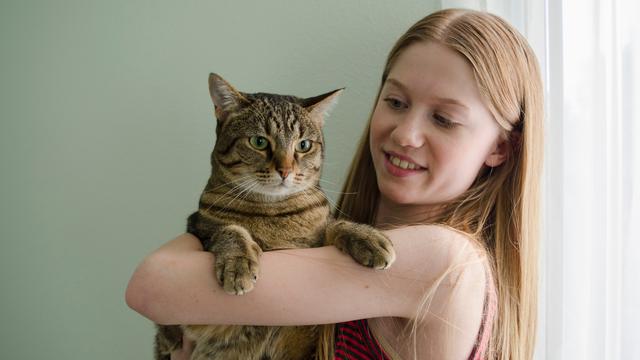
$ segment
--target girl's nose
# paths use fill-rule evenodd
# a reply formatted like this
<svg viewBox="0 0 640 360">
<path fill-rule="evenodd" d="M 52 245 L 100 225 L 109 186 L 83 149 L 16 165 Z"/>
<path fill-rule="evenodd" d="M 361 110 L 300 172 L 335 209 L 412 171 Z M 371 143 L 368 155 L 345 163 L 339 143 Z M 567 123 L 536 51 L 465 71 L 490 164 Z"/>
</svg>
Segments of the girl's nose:
<svg viewBox="0 0 640 360">
<path fill-rule="evenodd" d="M 411 112 L 399 122 L 391 134 L 391 139 L 397 144 L 403 147 L 409 147 L 418 148 L 424 145 L 425 140 L 424 127 L 424 119 L 422 119 L 418 113 Z"/>
</svg>

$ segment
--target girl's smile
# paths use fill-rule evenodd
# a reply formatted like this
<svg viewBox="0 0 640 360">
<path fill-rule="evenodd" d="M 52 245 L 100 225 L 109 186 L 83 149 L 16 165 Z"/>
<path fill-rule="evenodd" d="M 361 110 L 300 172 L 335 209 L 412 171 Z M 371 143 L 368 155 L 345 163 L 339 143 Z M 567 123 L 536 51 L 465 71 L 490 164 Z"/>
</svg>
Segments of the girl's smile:
<svg viewBox="0 0 640 360">
<path fill-rule="evenodd" d="M 385 168 L 391 175 L 399 177 L 405 177 L 420 174 L 421 172 L 425 172 L 427 168 L 419 165 L 412 159 L 410 157 L 391 152 L 385 152 Z"/>
</svg>

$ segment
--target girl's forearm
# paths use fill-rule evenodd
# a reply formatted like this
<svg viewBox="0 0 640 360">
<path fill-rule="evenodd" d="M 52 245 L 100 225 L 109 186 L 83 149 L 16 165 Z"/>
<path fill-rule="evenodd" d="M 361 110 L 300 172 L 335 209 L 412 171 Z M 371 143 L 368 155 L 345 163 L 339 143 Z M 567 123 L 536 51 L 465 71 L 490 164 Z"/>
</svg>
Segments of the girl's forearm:
<svg viewBox="0 0 640 360">
<path fill-rule="evenodd" d="M 466 299 L 468 307 L 481 307 L 483 295 L 477 284 L 484 284 L 484 266 L 472 258 L 478 259 L 469 245 L 469 240 L 437 227 L 422 226 L 387 231 L 397 253 L 397 261 L 388 270 L 374 270 L 361 266 L 332 246 L 309 249 L 284 250 L 265 252 L 260 259 L 260 276 L 252 292 L 239 296 L 226 294 L 214 278 L 214 258 L 211 253 L 203 251 L 198 239 L 189 234 L 184 234 L 164 245 L 146 258 L 135 271 L 127 288 L 126 301 L 130 307 L 156 323 L 163 324 L 307 325 L 312 324 L 335 323 L 354 319 L 380 317 L 397 317 L 412 318 L 426 291 L 456 262 L 462 264 L 437 288 L 440 295 L 435 299 L 446 298 L 444 292 L 451 292 L 452 279 L 458 279 L 455 273 L 465 269 L 467 281 L 455 283 L 458 288 L 455 295 Z M 424 262 L 424 254 L 430 254 L 430 262 Z"/>
</svg>

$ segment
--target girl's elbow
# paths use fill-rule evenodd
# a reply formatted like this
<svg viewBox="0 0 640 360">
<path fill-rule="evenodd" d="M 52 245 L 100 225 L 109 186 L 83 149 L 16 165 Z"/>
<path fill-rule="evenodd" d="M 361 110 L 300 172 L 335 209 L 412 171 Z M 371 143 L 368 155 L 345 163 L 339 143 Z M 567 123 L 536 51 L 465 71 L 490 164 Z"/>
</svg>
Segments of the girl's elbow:
<svg viewBox="0 0 640 360">
<path fill-rule="evenodd" d="M 161 298 L 156 292 L 161 288 L 154 283 L 158 275 L 153 273 L 155 259 L 148 258 L 136 269 L 128 284 L 125 294 L 125 302 L 131 309 L 135 311 L 154 322 L 161 324 L 166 321 L 162 318 L 161 313 L 158 309 L 157 299 Z"/>
<path fill-rule="evenodd" d="M 149 306 L 144 295 L 144 293 L 139 287 L 134 278 L 132 278 L 129 283 L 126 290 L 125 295 L 125 300 L 127 305 L 133 310 L 137 312 L 146 317 L 149 317 Z"/>
</svg>

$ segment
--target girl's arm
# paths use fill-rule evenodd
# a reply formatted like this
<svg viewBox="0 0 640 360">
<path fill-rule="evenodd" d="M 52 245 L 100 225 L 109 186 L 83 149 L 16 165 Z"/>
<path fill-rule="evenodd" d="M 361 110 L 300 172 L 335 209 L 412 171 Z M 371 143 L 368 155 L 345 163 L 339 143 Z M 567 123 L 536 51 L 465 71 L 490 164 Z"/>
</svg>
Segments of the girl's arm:
<svg viewBox="0 0 640 360">
<path fill-rule="evenodd" d="M 424 321 L 445 316 L 452 311 L 445 302 L 455 303 L 476 314 L 479 322 L 484 296 L 484 261 L 466 236 L 439 226 L 420 225 L 386 231 L 393 243 L 397 255 L 395 263 L 387 270 L 374 270 L 361 266 L 332 246 L 317 248 L 273 251 L 263 253 L 260 262 L 260 276 L 253 290 L 243 296 L 227 295 L 216 282 L 213 272 L 213 254 L 203 251 L 198 239 L 189 234 L 184 234 L 162 246 L 143 261 L 133 274 L 126 292 L 126 301 L 130 307 L 155 322 L 162 324 L 207 324 L 300 325 L 334 323 L 363 318 L 386 317 L 414 318 L 427 290 L 440 278 L 444 279 L 436 292 Z M 443 277 L 449 268 L 450 273 Z"/>
</svg>

